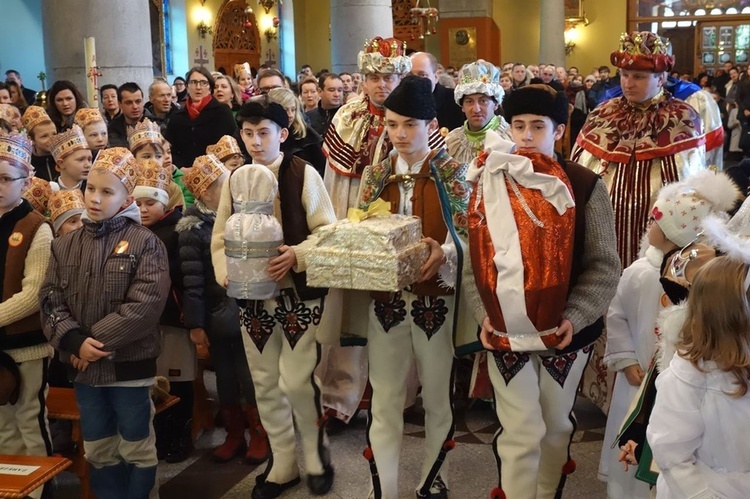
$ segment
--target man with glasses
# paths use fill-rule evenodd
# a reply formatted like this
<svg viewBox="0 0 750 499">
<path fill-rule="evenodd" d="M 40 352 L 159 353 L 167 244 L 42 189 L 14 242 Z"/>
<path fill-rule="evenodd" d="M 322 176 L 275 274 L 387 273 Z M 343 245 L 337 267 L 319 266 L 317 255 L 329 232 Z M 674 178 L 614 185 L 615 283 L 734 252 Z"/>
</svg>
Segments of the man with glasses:
<svg viewBox="0 0 750 499">
<path fill-rule="evenodd" d="M 275 69 L 266 69 L 261 71 L 260 71 L 257 77 L 257 86 L 261 94 L 266 94 L 271 90 L 277 88 L 286 88 L 283 74 Z"/>
</svg>

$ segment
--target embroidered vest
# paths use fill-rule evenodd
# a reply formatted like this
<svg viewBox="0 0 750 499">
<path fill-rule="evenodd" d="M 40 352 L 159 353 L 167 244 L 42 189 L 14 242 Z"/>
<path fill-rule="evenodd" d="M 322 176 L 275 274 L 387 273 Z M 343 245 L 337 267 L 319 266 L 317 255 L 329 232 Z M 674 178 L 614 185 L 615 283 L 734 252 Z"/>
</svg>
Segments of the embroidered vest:
<svg viewBox="0 0 750 499">
<path fill-rule="evenodd" d="M 306 162 L 302 159 L 285 153 L 279 169 L 278 179 L 281 214 L 285 244 L 290 246 L 299 244 L 307 238 L 311 233 L 307 224 L 306 212 L 302 202 L 302 197 Z M 316 288 L 308 287 L 306 283 L 306 273 L 290 270 L 290 274 L 294 283 L 297 294 L 301 300 L 305 301 L 320 298 L 327 294 L 327 288 Z"/>
<path fill-rule="evenodd" d="M 560 339 L 553 333 L 559 325 L 569 292 L 574 255 L 574 244 L 576 213 L 585 210 L 585 205 L 568 210 L 560 216 L 553 205 L 547 201 L 539 190 L 527 188 L 510 180 L 507 176 L 505 182 L 513 215 L 515 219 L 522 258 L 525 302 L 527 316 L 540 335 L 541 342 L 548 348 L 554 347 Z M 495 261 L 495 250 L 488 226 L 483 198 L 477 199 L 482 188 L 476 188 L 472 193 L 469 205 L 469 229 L 470 248 L 474 274 L 481 299 L 494 328 L 507 334 L 507 336 L 494 335 L 495 347 L 504 350 L 515 350 L 510 339 L 515 338 L 528 344 L 519 332 L 508 331 L 503 314 L 502 307 L 497 294 L 498 287 L 504 285 L 498 282 L 498 271 Z M 532 159 L 535 171 L 560 178 L 567 187 L 575 195 L 564 169 L 558 162 L 538 153 L 522 154 Z"/>
</svg>

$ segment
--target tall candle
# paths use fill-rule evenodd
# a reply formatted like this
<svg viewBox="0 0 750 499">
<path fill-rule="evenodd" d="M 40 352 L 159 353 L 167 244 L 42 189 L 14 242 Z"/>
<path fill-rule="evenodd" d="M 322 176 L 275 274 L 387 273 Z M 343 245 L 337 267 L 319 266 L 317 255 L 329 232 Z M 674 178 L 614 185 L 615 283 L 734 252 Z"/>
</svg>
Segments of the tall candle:
<svg viewBox="0 0 750 499">
<path fill-rule="evenodd" d="M 95 39 L 94 37 L 88 37 L 84 39 L 85 66 L 87 81 L 86 79 L 87 101 L 90 107 L 98 107 L 98 86 L 97 81 L 99 74 L 96 60 Z"/>
</svg>

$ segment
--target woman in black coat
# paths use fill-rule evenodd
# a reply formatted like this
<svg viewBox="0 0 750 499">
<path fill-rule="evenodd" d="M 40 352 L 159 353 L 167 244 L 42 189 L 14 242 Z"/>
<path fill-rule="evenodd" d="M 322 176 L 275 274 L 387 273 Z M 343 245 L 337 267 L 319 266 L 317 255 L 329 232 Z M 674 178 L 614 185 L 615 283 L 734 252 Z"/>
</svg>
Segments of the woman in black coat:
<svg viewBox="0 0 750 499">
<path fill-rule="evenodd" d="M 178 110 L 169 121 L 164 137 L 171 143 L 174 164 L 178 167 L 191 167 L 195 158 L 205 154 L 206 147 L 216 143 L 224 135 L 234 135 L 237 127 L 231 109 L 213 98 L 214 80 L 210 73 L 204 67 L 194 67 L 187 74 L 188 97 L 183 107 Z"/>
</svg>

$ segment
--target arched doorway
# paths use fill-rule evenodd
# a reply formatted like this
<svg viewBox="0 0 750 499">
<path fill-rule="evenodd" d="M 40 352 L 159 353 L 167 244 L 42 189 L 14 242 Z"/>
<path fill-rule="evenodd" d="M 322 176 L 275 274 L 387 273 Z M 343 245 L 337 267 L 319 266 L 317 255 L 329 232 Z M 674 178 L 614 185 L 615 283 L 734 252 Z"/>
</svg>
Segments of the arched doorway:
<svg viewBox="0 0 750 499">
<path fill-rule="evenodd" d="M 260 64 L 261 47 L 259 33 L 254 13 L 245 13 L 249 5 L 243 0 L 229 0 L 224 3 L 219 11 L 214 29 L 213 50 L 215 69 L 224 68 L 227 75 L 232 75 L 234 65 L 246 62 L 252 67 L 257 69 Z"/>
</svg>

